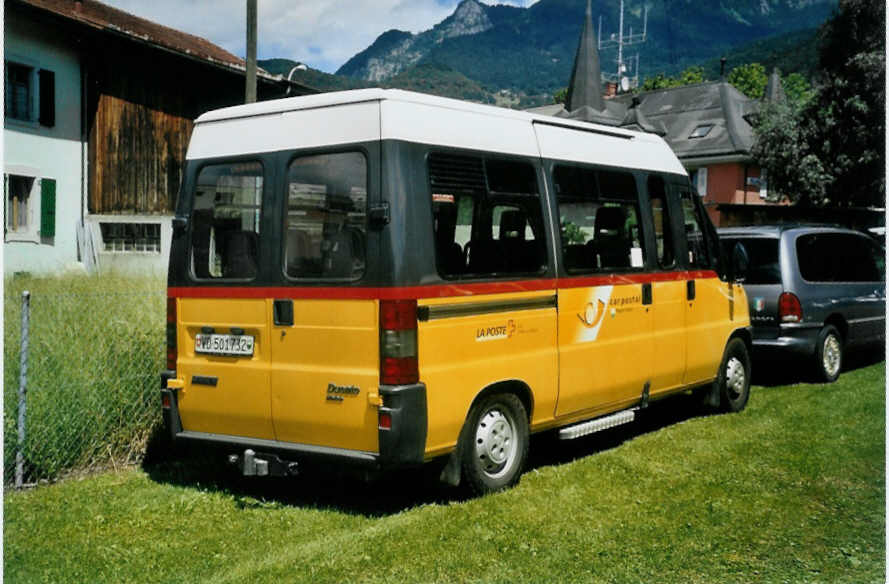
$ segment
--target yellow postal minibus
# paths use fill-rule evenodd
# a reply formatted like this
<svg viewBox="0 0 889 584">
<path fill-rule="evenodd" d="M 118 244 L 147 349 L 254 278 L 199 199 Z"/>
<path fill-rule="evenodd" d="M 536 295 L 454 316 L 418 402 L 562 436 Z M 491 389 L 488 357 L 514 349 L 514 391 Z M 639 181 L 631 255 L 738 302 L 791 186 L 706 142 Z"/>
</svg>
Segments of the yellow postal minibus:
<svg viewBox="0 0 889 584">
<path fill-rule="evenodd" d="M 638 410 L 671 393 L 697 388 L 711 405 L 725 411 L 741 411 L 750 392 L 748 300 L 719 255 L 716 234 L 679 161 L 659 136 L 401 91 L 369 89 L 269 101 L 208 112 L 195 122 L 174 224 L 168 288 L 168 370 L 161 375 L 164 421 L 175 440 L 222 445 L 246 475 L 291 474 L 308 461 L 361 466 L 378 471 L 440 460 L 443 480 L 483 493 L 516 484 L 527 458 L 530 433 L 552 430 L 565 440 L 631 421 Z"/>
</svg>

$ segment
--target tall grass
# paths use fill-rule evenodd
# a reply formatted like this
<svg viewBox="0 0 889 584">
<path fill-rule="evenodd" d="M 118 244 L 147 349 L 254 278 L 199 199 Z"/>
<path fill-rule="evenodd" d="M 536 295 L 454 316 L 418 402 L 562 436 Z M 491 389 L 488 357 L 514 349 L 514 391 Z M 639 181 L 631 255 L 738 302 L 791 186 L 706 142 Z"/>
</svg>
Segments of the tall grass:
<svg viewBox="0 0 889 584">
<path fill-rule="evenodd" d="M 16 448 L 17 392 L 19 388 L 22 290 L 30 290 L 31 300 L 26 418 L 27 435 L 24 447 L 27 480 L 53 479 L 68 471 L 138 460 L 153 426 L 158 422 L 158 374 L 163 365 L 165 280 L 155 277 L 126 277 L 118 275 L 35 277 L 13 277 L 5 279 L 4 310 L 4 464 L 6 481 L 12 477 Z"/>
</svg>

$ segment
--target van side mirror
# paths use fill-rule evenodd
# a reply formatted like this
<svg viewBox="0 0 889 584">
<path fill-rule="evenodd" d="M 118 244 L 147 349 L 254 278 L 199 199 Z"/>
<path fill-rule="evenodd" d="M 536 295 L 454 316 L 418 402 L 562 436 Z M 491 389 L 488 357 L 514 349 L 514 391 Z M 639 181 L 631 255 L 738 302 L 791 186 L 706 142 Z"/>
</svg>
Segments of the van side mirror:
<svg viewBox="0 0 889 584">
<path fill-rule="evenodd" d="M 745 281 L 749 264 L 749 256 L 745 246 L 740 242 L 736 242 L 732 250 L 730 280 L 736 282 L 740 283 Z"/>
</svg>

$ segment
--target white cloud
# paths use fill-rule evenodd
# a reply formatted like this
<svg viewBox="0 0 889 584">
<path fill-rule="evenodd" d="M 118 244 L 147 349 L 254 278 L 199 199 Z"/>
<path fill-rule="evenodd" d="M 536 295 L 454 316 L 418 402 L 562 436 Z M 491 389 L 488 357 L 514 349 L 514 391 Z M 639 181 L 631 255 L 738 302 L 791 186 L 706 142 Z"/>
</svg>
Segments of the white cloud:
<svg viewBox="0 0 889 584">
<path fill-rule="evenodd" d="M 294 2 L 289 0 L 258 0 L 259 59 L 278 57 L 301 61 L 324 71 L 333 72 L 353 55 L 369 46 L 381 33 L 394 28 L 415 32 L 427 30 L 453 12 L 459 0 L 314 0 Z M 203 37 L 233 53 L 243 57 L 245 53 L 246 0 L 151 0 L 102 0 L 108 4 L 136 15 L 188 33 Z M 529 7 L 538 0 L 483 0 L 489 4 L 498 3 Z"/>
</svg>

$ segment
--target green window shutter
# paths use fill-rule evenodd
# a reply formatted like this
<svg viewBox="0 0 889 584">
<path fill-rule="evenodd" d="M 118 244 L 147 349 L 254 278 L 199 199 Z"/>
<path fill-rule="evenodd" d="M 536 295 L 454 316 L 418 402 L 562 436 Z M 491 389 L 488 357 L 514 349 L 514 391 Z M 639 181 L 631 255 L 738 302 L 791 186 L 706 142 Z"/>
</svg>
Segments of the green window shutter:
<svg viewBox="0 0 889 584">
<path fill-rule="evenodd" d="M 41 222 L 40 231 L 41 237 L 54 237 L 55 233 L 56 197 L 56 181 L 53 179 L 43 178 L 41 182 Z"/>
<path fill-rule="evenodd" d="M 42 69 L 38 71 L 39 83 L 39 123 L 44 126 L 51 127 L 55 126 L 55 85 L 54 72 Z"/>
</svg>

